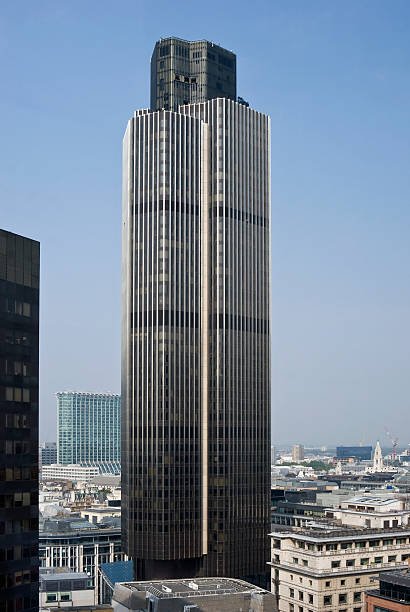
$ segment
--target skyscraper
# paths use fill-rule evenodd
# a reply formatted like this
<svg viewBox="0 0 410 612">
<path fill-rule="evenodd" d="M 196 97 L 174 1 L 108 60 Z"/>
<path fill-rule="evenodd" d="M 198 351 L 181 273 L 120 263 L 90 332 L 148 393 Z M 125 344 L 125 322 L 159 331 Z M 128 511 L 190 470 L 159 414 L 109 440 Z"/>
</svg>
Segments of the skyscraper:
<svg viewBox="0 0 410 612">
<path fill-rule="evenodd" d="M 90 393 L 66 391 L 57 393 L 57 455 L 58 463 L 63 465 L 76 464 L 87 466 L 98 466 L 102 472 L 119 473 L 121 468 L 121 398 L 118 394 L 106 393 Z"/>
<path fill-rule="evenodd" d="M 178 111 L 179 105 L 204 102 L 218 97 L 236 100 L 236 58 L 235 54 L 213 43 L 204 40 L 191 42 L 174 37 L 168 37 L 156 43 L 151 60 L 151 111 L 160 109 Z"/>
<path fill-rule="evenodd" d="M 32 611 L 38 610 L 38 447 L 39 333 L 39 242 L 0 229 L 0 484 L 0 609 L 7 612 Z"/>
<path fill-rule="evenodd" d="M 138 110 L 128 124 L 123 147 L 123 212 L 122 465 L 123 548 L 134 561 L 137 579 L 165 578 L 189 576 L 225 576 L 247 578 L 256 582 L 267 571 L 270 498 L 270 416 L 269 325 L 270 123 L 268 117 L 226 98 L 220 98 L 179 107 L 178 112 Z"/>
</svg>

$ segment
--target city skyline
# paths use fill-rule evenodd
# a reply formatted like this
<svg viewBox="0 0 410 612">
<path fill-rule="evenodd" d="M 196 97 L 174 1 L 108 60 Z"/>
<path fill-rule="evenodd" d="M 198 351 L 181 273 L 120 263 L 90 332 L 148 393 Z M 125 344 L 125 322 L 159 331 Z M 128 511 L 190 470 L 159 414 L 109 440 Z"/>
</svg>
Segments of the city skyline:
<svg viewBox="0 0 410 612">
<path fill-rule="evenodd" d="M 55 423 L 54 392 L 64 387 L 119 392 L 119 215 L 120 187 L 117 179 L 120 162 L 118 135 L 131 113 L 148 99 L 149 76 L 146 67 L 154 40 L 169 33 L 188 38 L 219 40 L 243 58 L 238 78 L 238 94 L 273 117 L 273 200 L 276 222 L 272 227 L 273 265 L 273 413 L 274 441 L 313 443 L 358 443 L 367 426 L 367 439 L 384 439 L 384 424 L 396 433 L 409 428 L 407 367 L 409 339 L 405 322 L 410 298 L 405 279 L 405 263 L 409 257 L 407 236 L 409 187 L 407 183 L 408 143 L 407 101 L 409 96 L 408 41 L 403 28 L 410 10 L 404 1 L 388 7 L 381 2 L 346 3 L 337 7 L 326 3 L 260 6 L 246 39 L 227 24 L 229 9 L 216 4 L 220 25 L 207 14 L 199 27 L 188 15 L 184 28 L 164 4 L 159 21 L 152 20 L 146 4 L 137 12 L 130 2 L 114 12 L 102 1 L 96 14 L 92 4 L 80 14 L 77 6 L 43 2 L 35 10 L 28 6 L 22 23 L 13 3 L 3 3 L 0 18 L 5 31 L 6 59 L 1 72 L 7 87 L 1 103 L 5 144 L 0 173 L 4 190 L 4 228 L 40 239 L 48 256 L 43 261 L 41 364 L 42 439 L 54 439 Z M 63 130 L 65 145 L 57 156 L 50 156 L 57 131 Z M 93 299 L 108 280 L 111 289 L 104 308 Z M 246 22 L 244 5 L 237 5 L 235 18 L 239 25 Z M 77 51 L 69 50 L 73 30 L 79 42 Z M 348 424 L 353 417 L 358 423 L 354 441 Z M 319 440 L 313 423 L 320 419 L 323 432 Z M 112 41 L 108 48 L 99 42 L 101 32 Z M 30 139 L 23 130 L 22 114 L 28 121 Z M 62 328 L 59 316 L 62 311 L 68 324 Z M 25 156 L 17 143 L 25 140 Z"/>
</svg>

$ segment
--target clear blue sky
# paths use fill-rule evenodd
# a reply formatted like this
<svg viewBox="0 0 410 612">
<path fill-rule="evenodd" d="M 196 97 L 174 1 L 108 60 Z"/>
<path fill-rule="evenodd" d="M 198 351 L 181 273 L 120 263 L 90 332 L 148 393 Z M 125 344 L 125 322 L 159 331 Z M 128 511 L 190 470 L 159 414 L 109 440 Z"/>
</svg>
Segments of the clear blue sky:
<svg viewBox="0 0 410 612">
<path fill-rule="evenodd" d="M 385 440 L 385 423 L 404 445 L 410 442 L 410 26 L 409 0 L 293 0 L 180 2 L 135 0 L 3 0 L 0 5 L 0 112 L 1 132 L 0 165 L 1 227 L 42 241 L 41 311 L 41 439 L 55 439 L 55 391 L 67 389 L 98 391 L 120 391 L 120 309 L 121 145 L 125 124 L 136 108 L 149 106 L 149 60 L 156 39 L 169 35 L 190 39 L 207 38 L 233 50 L 238 56 L 238 94 L 272 117 L 272 364 L 273 442 L 331 443 Z"/>
</svg>

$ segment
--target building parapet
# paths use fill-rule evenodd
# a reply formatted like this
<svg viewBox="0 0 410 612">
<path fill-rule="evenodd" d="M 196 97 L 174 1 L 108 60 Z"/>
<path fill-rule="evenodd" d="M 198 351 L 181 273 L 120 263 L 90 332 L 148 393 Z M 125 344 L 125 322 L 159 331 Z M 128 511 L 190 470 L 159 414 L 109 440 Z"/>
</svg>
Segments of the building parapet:
<svg viewBox="0 0 410 612">
<path fill-rule="evenodd" d="M 272 526 L 272 531 L 269 536 L 282 539 L 290 537 L 294 539 L 316 541 L 314 542 L 342 541 L 348 539 L 367 539 L 371 536 L 378 535 L 385 538 L 387 533 L 391 537 L 402 537 L 406 535 L 410 535 L 410 527 L 380 528 L 344 528 L 336 527 L 333 529 L 327 529 L 319 527 L 298 528 L 290 527 L 283 525 L 277 525 L 277 531 L 274 524 Z"/>
</svg>

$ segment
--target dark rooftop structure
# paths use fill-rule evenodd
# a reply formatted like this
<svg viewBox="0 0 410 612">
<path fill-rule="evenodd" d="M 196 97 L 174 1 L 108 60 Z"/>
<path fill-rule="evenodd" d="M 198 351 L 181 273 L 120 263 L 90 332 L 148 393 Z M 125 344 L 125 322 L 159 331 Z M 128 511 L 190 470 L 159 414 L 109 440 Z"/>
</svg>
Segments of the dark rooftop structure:
<svg viewBox="0 0 410 612">
<path fill-rule="evenodd" d="M 92 588 L 89 584 L 89 577 L 86 572 L 56 571 L 62 568 L 41 568 L 40 573 L 40 591 L 45 592 L 83 590 Z"/>
<path fill-rule="evenodd" d="M 379 588 L 372 590 L 366 592 L 366 603 L 368 612 L 372 612 L 378 610 L 391 610 L 390 605 L 394 605 L 394 610 L 410 610 L 410 570 L 398 571 L 384 572 L 379 575 Z M 396 603 L 400 605 L 396 607 Z"/>
<path fill-rule="evenodd" d="M 189 41 L 174 37 L 168 37 L 157 42 L 151 59 L 151 111 L 162 109 L 177 111 L 179 105 L 204 102 L 214 98 L 223 97 L 236 100 L 236 57 L 234 53 L 212 42 L 203 40 L 197 41 Z M 242 103 L 248 104 L 242 98 Z"/>
<path fill-rule="evenodd" d="M 58 534 L 70 532 L 71 533 L 86 531 L 98 531 L 104 529 L 120 529 L 121 525 L 121 521 L 120 517 L 104 517 L 100 523 L 95 524 L 91 523 L 80 517 L 65 517 L 61 518 L 50 518 L 40 521 L 40 533 L 47 534 Z"/>
</svg>

